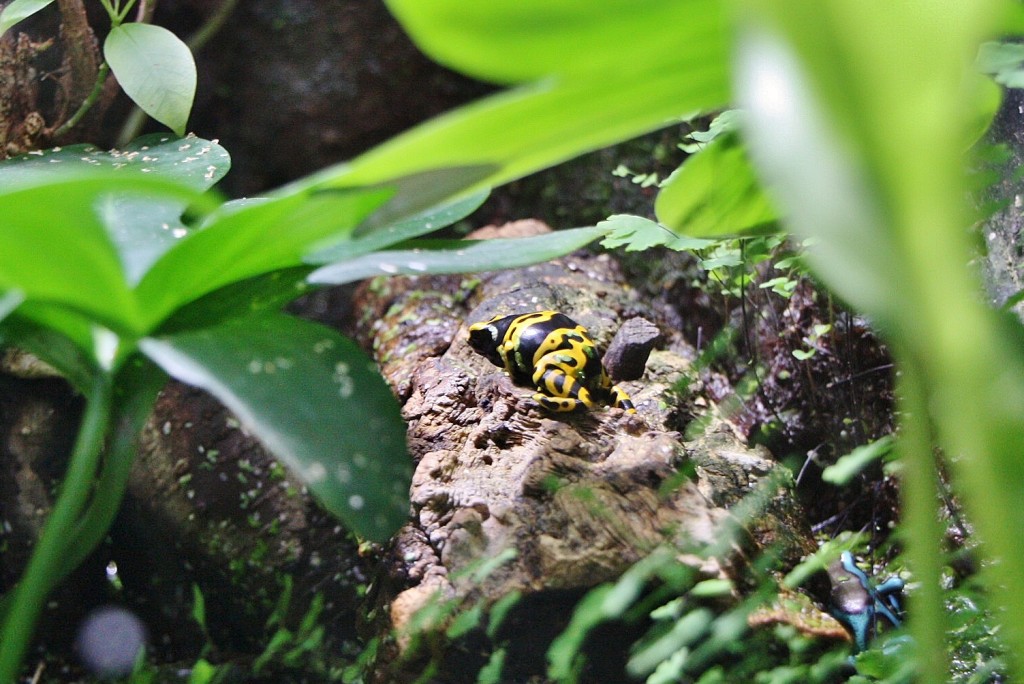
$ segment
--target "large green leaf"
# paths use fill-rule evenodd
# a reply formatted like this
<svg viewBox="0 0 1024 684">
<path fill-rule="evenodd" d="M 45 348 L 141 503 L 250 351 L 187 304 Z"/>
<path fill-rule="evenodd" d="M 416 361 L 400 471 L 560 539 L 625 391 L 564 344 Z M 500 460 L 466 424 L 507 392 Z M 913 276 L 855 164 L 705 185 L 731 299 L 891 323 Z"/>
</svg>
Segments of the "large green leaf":
<svg viewBox="0 0 1024 684">
<path fill-rule="evenodd" d="M 647 74 L 652 65 L 664 64 L 691 50 L 691 39 L 722 31 L 725 11 L 723 3 L 706 0 L 650 0 L 639 3 L 634 0 L 492 0 L 482 3 L 468 3 L 457 0 L 388 0 L 387 4 L 422 50 L 440 63 L 479 78 L 507 83 L 539 79 L 556 74 L 573 78 L 602 79 L 611 74 Z"/>
<path fill-rule="evenodd" d="M 564 230 L 538 236 L 514 239 L 412 241 L 423 248 L 401 250 L 381 251 L 322 267 L 310 274 L 307 281 L 317 284 L 340 284 L 379 275 L 414 275 L 464 273 L 515 268 L 555 258 L 582 247 L 604 236 L 607 231 L 597 227 Z"/>
<path fill-rule="evenodd" d="M 273 199 L 228 202 L 198 230 L 182 239 L 145 274 L 136 291 L 142 309 L 147 317 L 147 325 L 153 327 L 180 307 L 226 285 L 273 271 L 301 265 L 303 256 L 325 240 L 350 231 L 392 195 L 388 189 L 355 189 L 296 193 Z"/>
<path fill-rule="evenodd" d="M 426 234 L 448 226 L 464 218 L 477 209 L 486 199 L 489 193 L 485 190 L 431 208 L 404 219 L 376 228 L 361 238 L 344 241 L 340 243 L 317 251 L 307 256 L 306 262 L 312 264 L 325 264 L 358 256 Z"/>
<path fill-rule="evenodd" d="M 484 99 L 432 120 L 371 150 L 338 172 L 331 182 L 339 185 L 368 184 L 441 166 L 461 166 L 490 163 L 498 169 L 476 187 L 498 185 L 587 152 L 667 125 L 692 111 L 718 106 L 728 98 L 727 76 L 724 63 L 713 58 L 702 61 L 695 53 L 705 46 L 712 54 L 721 46 L 712 44 L 710 35 L 704 45 L 680 52 L 694 61 L 666 65 L 642 78 L 609 75 L 601 82 L 561 82 L 550 80 L 522 87 Z"/>
<path fill-rule="evenodd" d="M 951 458 L 969 510 L 985 543 L 980 548 L 998 560 L 990 565 L 992 595 L 1000 602 L 1009 652 L 1024 653 L 1024 564 L 1020 553 L 1019 530 L 1024 529 L 1024 510 L 1019 505 L 1024 469 L 1019 447 L 1024 440 L 1024 363 L 1019 336 L 1006 330 L 993 312 L 985 307 L 978 280 L 968 265 L 975 253 L 969 237 L 963 148 L 986 93 L 972 86 L 968 67 L 980 41 L 998 31 L 998 14 L 1010 5 L 998 0 L 930 3 L 846 2 L 839 0 L 747 0 L 742 10 L 746 22 L 738 43 L 737 93 L 749 116 L 746 128 L 753 158 L 784 209 L 791 228 L 816 242 L 808 256 L 818 275 L 848 300 L 867 312 L 887 336 L 900 367 L 901 430 L 898 448 L 903 465 L 908 554 L 920 589 L 914 596 L 912 629 L 920 654 L 920 681 L 946 681 L 946 612 L 940 592 L 942 529 L 938 522 L 934 442 L 938 438 Z"/>
<path fill-rule="evenodd" d="M 120 256 L 95 207 L 115 189 L 127 196 L 167 197 L 186 202 L 195 197 L 193 192 L 179 185 L 156 178 L 97 169 L 93 174 L 73 170 L 68 174 L 56 173 L 46 182 L 16 183 L 0 192 L 0 289 L 18 289 L 30 301 L 46 302 L 75 309 L 115 329 L 138 330 L 138 311 L 125 279 Z M 4 168 L 0 168 L 0 183 L 4 182 Z"/>
<path fill-rule="evenodd" d="M 738 82 L 742 94 L 750 99 L 747 135 L 757 162 L 777 200 L 786 210 L 789 220 L 786 226 L 804 238 L 815 236 L 806 257 L 852 304 L 873 314 L 879 322 L 888 326 L 900 318 L 900 301 L 890 295 L 895 291 L 905 291 L 907 272 L 902 268 L 892 234 L 886 230 L 882 202 L 868 178 L 865 160 L 850 153 L 812 93 L 805 71 L 793 55 L 780 43 L 760 34 L 748 36 L 740 48 Z"/>
<path fill-rule="evenodd" d="M 13 0 L 0 11 L 0 35 L 4 34 L 11 27 L 51 4 L 55 0 Z"/>
<path fill-rule="evenodd" d="M 187 203 L 155 197 L 136 197 L 111 194 L 100 203 L 97 208 L 119 250 L 129 282 L 136 283 L 150 266 L 164 253 L 191 231 L 182 221 L 182 214 L 187 208 Z M 225 176 L 230 167 L 230 156 L 218 143 L 190 136 L 176 139 L 162 134 L 143 136 L 121 149 L 108 152 L 93 151 L 87 158 L 119 168 L 134 169 L 178 182 L 197 191 L 206 191 Z"/>
<path fill-rule="evenodd" d="M 491 172 L 449 188 L 419 209 L 474 189 L 501 184 L 597 148 L 668 125 L 696 111 L 720 107 L 729 97 L 727 46 L 729 35 L 725 7 L 716 0 L 667 0 L 644 7 L 644 12 L 631 12 L 628 2 L 573 4 L 569 11 L 555 3 L 499 3 L 497 19 L 487 17 L 483 7 L 468 9 L 448 0 L 431 0 L 423 3 L 394 0 L 392 8 L 417 39 L 445 49 L 452 63 L 465 67 L 474 64 L 505 80 L 533 79 L 529 83 L 466 106 L 428 122 L 376 148 L 349 163 L 328 169 L 300 183 L 304 187 L 365 187 L 436 172 L 441 169 L 491 167 Z M 375 217 L 377 226 L 386 226 L 404 215 Z M 467 11 L 466 19 L 448 23 L 455 10 Z M 495 48 L 501 45 L 517 46 L 510 52 Z M 398 189 L 397 197 L 417 194 Z M 436 31 L 449 37 L 434 38 Z M 647 36 L 643 30 L 660 30 Z"/>
<path fill-rule="evenodd" d="M 353 342 L 322 326 L 278 313 L 231 320 L 209 328 L 141 341 L 141 350 L 173 377 L 206 390 L 221 400 L 266 447 L 308 485 L 321 502 L 358 534 L 375 541 L 385 541 L 407 518 L 411 464 L 405 447 L 405 426 L 396 400 L 371 361 Z"/>
<path fill-rule="evenodd" d="M 207 294 L 179 308 L 158 327 L 158 333 L 163 335 L 210 326 L 234 318 L 261 313 L 279 312 L 288 304 L 314 288 L 305 281 L 313 266 L 302 266 L 279 270 L 234 282 Z"/>
<path fill-rule="evenodd" d="M 89 171 L 100 169 L 116 171 L 124 177 L 146 175 L 175 182 L 199 192 L 209 189 L 225 175 L 230 167 L 230 158 L 226 150 L 217 143 L 192 136 L 175 138 L 167 134 L 152 134 L 138 138 L 119 150 L 102 150 L 91 145 L 74 145 L 27 154 L 0 165 L 0 182 L 11 187 L 31 183 L 38 183 L 78 168 Z M 134 283 L 157 258 L 190 231 L 180 220 L 190 199 L 120 192 L 119 183 L 112 183 L 110 193 L 96 199 L 95 207 L 119 253 L 129 282 Z"/>
<path fill-rule="evenodd" d="M 127 23 L 112 28 L 104 42 L 104 57 L 125 92 L 149 116 L 172 129 L 180 136 L 184 135 L 196 90 L 197 78 L 195 63 L 188 46 L 167 29 L 156 25 L 140 23 Z"/>
<path fill-rule="evenodd" d="M 699 151 L 690 156 L 665 182 L 656 200 L 655 209 L 660 223 L 680 234 L 709 237 L 731 236 L 759 230 L 774 230 L 777 213 L 761 187 L 748 158 L 746 150 L 735 133 L 726 133 L 718 136 Z"/>
</svg>

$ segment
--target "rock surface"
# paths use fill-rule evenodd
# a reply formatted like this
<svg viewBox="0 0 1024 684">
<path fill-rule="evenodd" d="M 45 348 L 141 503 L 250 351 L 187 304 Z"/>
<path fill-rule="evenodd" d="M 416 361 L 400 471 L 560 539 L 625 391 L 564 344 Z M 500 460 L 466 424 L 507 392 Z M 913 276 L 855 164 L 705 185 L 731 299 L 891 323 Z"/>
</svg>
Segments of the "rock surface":
<svg viewBox="0 0 1024 684">
<path fill-rule="evenodd" d="M 770 547 L 789 567 L 815 548 L 804 517 L 787 490 L 792 478 L 763 451 L 746 447 L 705 401 L 703 412 L 713 420 L 701 439 L 687 443 L 670 427 L 673 411 L 670 389 L 691 370 L 685 358 L 672 351 L 655 351 L 643 379 L 622 383 L 636 405 L 638 414 L 607 408 L 566 416 L 549 414 L 531 400 L 531 389 L 514 386 L 509 377 L 467 346 L 467 325 L 497 315 L 547 309 L 561 310 L 586 327 L 603 349 L 628 312 L 641 311 L 608 258 L 574 255 L 544 265 L 483 275 L 471 284 L 455 278 L 398 279 L 364 287 L 357 306 L 382 314 L 365 322 L 362 335 L 374 347 L 385 374 L 403 400 L 411 452 L 418 463 L 411 490 L 413 517 L 389 550 L 387 576 L 378 581 L 374 598 L 380 635 L 392 631 L 399 636 L 380 658 L 377 681 L 411 681 L 428 655 L 417 651 L 423 632 L 444 632 L 445 619 L 424 622 L 424 616 L 442 605 L 490 605 L 513 593 L 537 599 L 574 594 L 615 578 L 658 547 L 676 548 L 680 562 L 695 565 L 702 577 L 745 581 L 745 558 Z M 519 222 L 489 235 L 547 230 L 535 222 Z M 518 676 L 543 671 L 543 650 L 537 663 L 518 662 Z M 717 543 L 723 554 L 709 558 L 695 552 Z M 433 658 L 446 648 L 432 640 Z"/>
</svg>

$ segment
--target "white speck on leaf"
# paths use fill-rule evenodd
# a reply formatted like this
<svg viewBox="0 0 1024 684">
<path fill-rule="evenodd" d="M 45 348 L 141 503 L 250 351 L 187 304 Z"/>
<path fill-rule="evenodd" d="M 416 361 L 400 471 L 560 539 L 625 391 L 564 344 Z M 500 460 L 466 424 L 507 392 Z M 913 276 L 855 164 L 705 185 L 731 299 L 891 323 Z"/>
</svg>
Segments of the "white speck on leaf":
<svg viewBox="0 0 1024 684">
<path fill-rule="evenodd" d="M 350 369 L 347 363 L 339 362 L 335 366 L 333 379 L 339 386 L 339 395 L 343 398 L 348 398 L 354 393 L 354 383 L 349 373 Z"/>
<path fill-rule="evenodd" d="M 362 496 L 355 494 L 349 497 L 348 503 L 351 508 L 355 510 L 360 510 L 365 506 L 365 502 Z"/>
<path fill-rule="evenodd" d="M 304 470 L 304 479 L 311 484 L 315 484 L 323 481 L 327 474 L 325 467 L 321 462 L 313 462 Z"/>
</svg>

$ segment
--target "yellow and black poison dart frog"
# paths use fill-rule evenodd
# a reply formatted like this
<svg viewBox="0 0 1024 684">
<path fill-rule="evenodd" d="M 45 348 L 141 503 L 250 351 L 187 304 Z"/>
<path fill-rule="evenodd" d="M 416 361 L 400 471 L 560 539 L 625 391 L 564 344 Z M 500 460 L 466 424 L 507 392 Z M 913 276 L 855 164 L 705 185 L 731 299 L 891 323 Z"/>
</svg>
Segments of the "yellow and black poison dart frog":
<svg viewBox="0 0 1024 684">
<path fill-rule="evenodd" d="M 471 325 L 469 329 L 469 343 L 474 350 L 508 372 L 515 384 L 534 387 L 539 391 L 531 397 L 549 411 L 570 412 L 586 407 L 591 408 L 599 401 L 632 412 L 636 412 L 627 394 L 612 383 L 603 366 L 596 346 L 586 329 L 565 315 L 554 311 L 540 311 L 531 313 L 500 316 Z"/>
</svg>

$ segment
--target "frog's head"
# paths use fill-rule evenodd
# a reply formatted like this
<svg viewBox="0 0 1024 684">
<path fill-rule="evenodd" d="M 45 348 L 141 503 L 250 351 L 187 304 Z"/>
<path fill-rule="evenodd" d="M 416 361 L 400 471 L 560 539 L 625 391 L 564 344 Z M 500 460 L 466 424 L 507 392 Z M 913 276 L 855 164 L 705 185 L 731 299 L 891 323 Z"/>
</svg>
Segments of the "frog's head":
<svg viewBox="0 0 1024 684">
<path fill-rule="evenodd" d="M 497 316 L 489 320 L 472 324 L 469 329 L 469 344 L 475 351 L 485 357 L 495 365 L 503 368 L 505 363 L 498 350 L 503 341 L 509 326 L 515 316 Z"/>
</svg>

